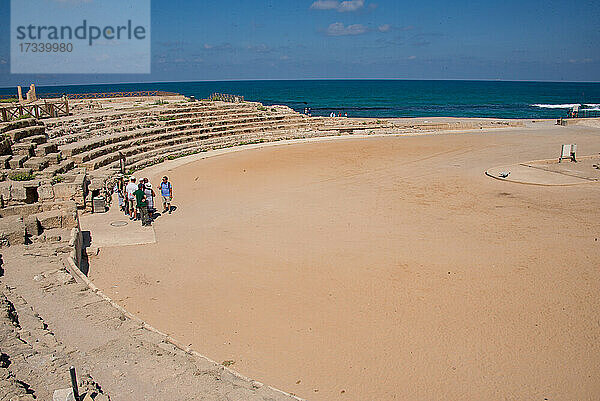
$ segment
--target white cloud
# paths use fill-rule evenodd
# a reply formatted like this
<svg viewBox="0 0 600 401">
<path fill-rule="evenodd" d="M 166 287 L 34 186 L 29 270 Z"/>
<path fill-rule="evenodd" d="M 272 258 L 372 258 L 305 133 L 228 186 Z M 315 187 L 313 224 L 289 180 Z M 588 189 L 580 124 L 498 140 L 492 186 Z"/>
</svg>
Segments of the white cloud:
<svg viewBox="0 0 600 401">
<path fill-rule="evenodd" d="M 356 11 L 364 7 L 365 1 L 363 0 L 348 0 L 344 1 L 330 0 L 318 0 L 311 4 L 311 9 L 320 10 L 335 10 L 339 12 L 351 12 Z"/>
<path fill-rule="evenodd" d="M 330 24 L 326 31 L 327 35 L 332 36 L 337 36 L 358 35 L 363 34 L 367 32 L 367 27 L 361 24 L 355 24 L 346 26 L 340 22 Z"/>
<path fill-rule="evenodd" d="M 342 1 L 339 6 L 338 9 L 339 12 L 350 12 L 355 11 L 363 7 L 364 5 L 364 0 L 349 0 L 345 1 Z"/>
<path fill-rule="evenodd" d="M 327 10 L 336 9 L 339 5 L 339 1 L 333 0 L 318 0 L 313 3 L 310 8 L 312 9 L 321 10 Z"/>
<path fill-rule="evenodd" d="M 413 55 L 406 58 L 409 60 L 413 60 L 417 59 L 417 56 Z"/>
<path fill-rule="evenodd" d="M 386 24 L 379 26 L 378 29 L 381 32 L 389 32 L 391 29 L 391 25 L 387 24 Z"/>
</svg>

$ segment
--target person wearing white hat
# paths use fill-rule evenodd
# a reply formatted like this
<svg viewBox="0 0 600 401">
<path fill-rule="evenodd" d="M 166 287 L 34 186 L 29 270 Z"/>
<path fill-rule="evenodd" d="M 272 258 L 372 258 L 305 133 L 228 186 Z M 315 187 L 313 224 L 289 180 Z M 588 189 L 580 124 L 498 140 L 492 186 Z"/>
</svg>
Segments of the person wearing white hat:
<svg viewBox="0 0 600 401">
<path fill-rule="evenodd" d="M 129 207 L 130 216 L 130 220 L 133 220 L 137 218 L 136 205 L 136 198 L 134 194 L 135 191 L 138 190 L 138 186 L 136 183 L 136 178 L 131 175 L 129 184 L 126 187 L 127 198 Z"/>
<path fill-rule="evenodd" d="M 155 194 L 150 183 L 148 179 L 146 179 L 148 178 L 144 179 L 145 185 L 145 194 L 147 199 L 149 214 L 152 218 L 154 211 L 154 204 L 153 202 Z"/>
</svg>

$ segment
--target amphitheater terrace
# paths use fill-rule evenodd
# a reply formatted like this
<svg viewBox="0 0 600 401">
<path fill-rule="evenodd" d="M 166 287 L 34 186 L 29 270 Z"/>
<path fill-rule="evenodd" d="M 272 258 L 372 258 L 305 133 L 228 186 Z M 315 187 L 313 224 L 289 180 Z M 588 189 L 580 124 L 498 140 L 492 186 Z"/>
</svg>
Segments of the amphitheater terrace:
<svg viewBox="0 0 600 401">
<path fill-rule="evenodd" d="M 458 384 L 445 393 L 451 399 L 469 398 L 468 388 L 490 397 L 511 392 L 525 398 L 544 396 L 536 385 L 518 379 L 530 373 L 522 363 L 534 365 L 533 383 L 564 381 L 574 384 L 557 393 L 548 385 L 549 394 L 568 399 L 585 399 L 598 390 L 597 346 L 598 324 L 587 320 L 597 308 L 597 270 L 590 267 L 600 256 L 597 207 L 599 170 L 592 166 L 600 151 L 598 120 L 582 119 L 562 127 L 549 120 L 465 119 L 444 118 L 376 119 L 306 117 L 285 106 L 268 106 L 253 102 L 192 101 L 180 95 L 70 101 L 70 116 L 42 119 L 26 118 L 0 123 L 0 247 L 0 399 L 51 399 L 55 390 L 70 387 L 69 366 L 77 367 L 81 391 L 94 400 L 200 399 L 261 400 L 326 399 L 389 399 L 393 391 L 401 399 L 440 398 L 436 380 L 457 380 Z M 217 195 L 213 203 L 202 200 L 198 205 L 215 213 L 206 220 L 189 220 L 198 225 L 223 218 L 229 231 L 205 231 L 216 235 L 199 248 L 228 255 L 219 261 L 228 266 L 238 266 L 243 277 L 256 278 L 261 274 L 253 268 L 273 255 L 248 254 L 248 240 L 229 235 L 236 227 L 260 226 L 252 216 L 262 216 L 272 238 L 256 230 L 265 247 L 290 255 L 289 268 L 295 270 L 302 257 L 275 240 L 298 234 L 308 253 L 320 254 L 318 240 L 335 242 L 339 255 L 323 252 L 323 265 L 309 255 L 305 258 L 320 268 L 331 266 L 322 276 L 341 285 L 332 289 L 310 274 L 272 272 L 283 281 L 263 277 L 268 303 L 247 304 L 265 311 L 255 324 L 281 335 L 273 340 L 248 320 L 243 340 L 257 349 L 245 362 L 225 359 L 224 355 L 244 353 L 241 345 L 228 346 L 216 332 L 188 330 L 170 295 L 159 299 L 136 287 L 158 284 L 184 285 L 190 270 L 174 271 L 172 283 L 149 261 L 146 275 L 161 277 L 145 285 L 137 268 L 128 268 L 140 253 L 136 246 L 97 246 L 95 226 L 81 227 L 86 218 L 110 223 L 115 206 L 106 214 L 92 213 L 93 197 L 109 198 L 114 178 L 123 169 L 126 174 L 143 173 L 154 179 L 169 170 L 177 180 L 181 202 L 193 202 L 196 193 L 212 187 Z M 558 154 L 559 144 L 577 142 L 587 158 L 584 186 L 530 187 L 485 176 L 503 171 L 501 166 L 545 166 Z M 340 289 L 339 299 L 323 309 L 328 322 L 315 323 L 323 335 L 308 333 L 306 322 L 318 306 L 308 298 L 306 308 L 291 300 L 274 293 L 293 283 L 315 287 L 315 297 L 327 299 Z M 404 216 L 388 234 L 372 232 L 367 220 L 387 218 L 363 205 L 379 205 Z M 158 220 L 155 243 L 146 245 L 144 260 L 160 258 L 165 246 L 178 247 L 162 220 Z M 228 301 L 241 306 L 245 288 L 232 273 L 223 273 L 240 292 L 215 307 L 220 327 L 234 330 L 227 318 Z M 455 329 L 461 336 L 474 336 L 473 343 L 460 342 L 462 354 L 452 354 L 453 361 L 442 360 L 447 344 L 422 339 L 433 329 L 450 344 L 456 344 Z M 378 332 L 378 345 L 369 343 L 370 330 L 348 316 L 355 314 L 403 339 L 402 348 Z M 300 229 L 288 232 L 269 219 L 268 206 L 289 218 L 290 227 L 300 227 L 302 219 L 325 232 Z M 543 229 L 556 226 L 555 237 L 532 241 L 521 224 L 541 223 Z M 415 362 L 403 379 L 396 377 L 400 365 L 388 370 L 377 364 L 389 352 L 390 359 Z M 252 190 L 265 183 L 269 193 L 296 194 L 306 203 L 286 198 L 289 208 Z M 524 363 L 501 353 L 506 343 L 539 351 L 526 354 Z M 364 237 L 354 238 L 335 222 L 322 223 L 335 214 L 341 221 L 361 226 Z M 540 348 L 552 331 L 579 360 L 573 361 L 551 340 L 548 353 Z M 311 187 L 326 199 L 344 200 L 325 207 L 318 198 L 301 198 L 297 188 Z M 295 312 L 289 328 L 280 328 L 274 303 Z M 220 172 L 239 185 L 240 204 L 228 203 L 231 196 Z M 469 365 L 469 358 L 483 349 L 491 350 L 486 367 Z M 398 291 L 406 308 L 400 317 L 387 308 Z M 448 240 L 432 249 L 424 245 L 438 229 Z M 473 235 L 483 251 L 460 252 Z M 490 238 L 488 215 L 498 216 L 497 237 Z M 558 278 L 580 298 L 574 299 L 551 283 Z M 239 217 L 234 225 L 217 205 L 220 201 Z M 570 249 L 573 272 L 571 276 L 560 270 Z M 328 335 L 345 331 L 350 320 L 353 328 L 340 336 L 340 344 L 330 344 Z M 462 298 L 471 300 L 471 309 L 452 315 Z M 218 283 L 220 265 L 206 262 L 206 269 Z M 406 277 L 385 269 L 376 271 L 373 264 L 397 266 Z M 567 366 L 562 373 L 544 370 L 562 359 Z M 198 169 L 206 170 L 204 187 L 194 187 Z M 547 267 L 546 251 L 553 248 L 558 265 Z M 361 353 L 351 339 L 373 347 L 373 354 Z M 311 212 L 302 207 L 312 202 L 332 214 Z M 255 168 L 247 182 L 237 175 L 249 165 Z M 508 298 L 519 300 L 526 309 L 518 319 L 511 319 L 520 308 Z M 376 197 L 345 199 L 349 193 L 373 193 Z M 376 278 L 360 279 L 359 262 Z M 429 347 L 432 352 L 420 360 L 411 354 Z M 506 243 L 517 249 L 493 258 Z M 175 214 L 173 221 L 182 226 L 190 216 Z M 380 307 L 381 315 L 368 313 L 368 302 Z M 479 334 L 474 326 L 453 320 L 483 322 Z M 367 258 L 371 247 L 379 248 L 381 257 Z M 437 327 L 421 315 L 425 312 L 441 322 Z M 411 254 L 406 260 L 392 250 L 398 247 Z M 560 174 L 552 164 L 539 174 Z M 506 370 L 507 379 L 496 375 L 494 367 Z M 364 250 L 363 257 L 347 256 L 355 249 Z M 486 381 L 474 373 L 484 371 L 493 379 Z M 361 373 L 351 369 L 353 362 L 365 367 Z M 401 325 L 415 322 L 415 333 Z M 254 149 L 234 156 L 230 150 Z M 464 267 L 450 271 L 450 262 Z M 390 387 L 375 385 L 378 377 Z M 569 323 L 582 334 L 572 335 Z M 314 181 L 298 176 L 309 172 Z M 486 303 L 491 298 L 501 299 L 498 304 Z M 420 380 L 428 386 L 409 386 Z M 184 228 L 180 235 L 195 234 Z"/>
</svg>

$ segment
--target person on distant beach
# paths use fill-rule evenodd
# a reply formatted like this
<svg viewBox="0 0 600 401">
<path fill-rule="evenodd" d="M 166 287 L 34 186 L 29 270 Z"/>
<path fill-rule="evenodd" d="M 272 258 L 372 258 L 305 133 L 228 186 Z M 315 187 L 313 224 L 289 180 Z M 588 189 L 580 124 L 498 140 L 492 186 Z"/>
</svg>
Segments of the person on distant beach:
<svg viewBox="0 0 600 401">
<path fill-rule="evenodd" d="M 172 190 L 172 184 L 168 181 L 168 177 L 164 176 L 160 184 L 161 194 L 163 202 L 163 213 L 168 211 L 169 215 L 171 212 Z"/>
<path fill-rule="evenodd" d="M 137 219 L 136 204 L 136 198 L 134 194 L 138 189 L 138 185 L 136 183 L 136 179 L 133 175 L 130 179 L 130 183 L 126 187 L 127 200 L 129 211 L 131 221 L 132 220 Z"/>
<path fill-rule="evenodd" d="M 143 183 L 140 183 L 137 190 L 134 193 L 136 201 L 136 205 L 140 212 L 140 216 L 142 224 L 142 226 L 150 226 L 150 221 L 148 212 L 148 208 L 147 199 L 145 193 L 145 187 Z"/>
</svg>

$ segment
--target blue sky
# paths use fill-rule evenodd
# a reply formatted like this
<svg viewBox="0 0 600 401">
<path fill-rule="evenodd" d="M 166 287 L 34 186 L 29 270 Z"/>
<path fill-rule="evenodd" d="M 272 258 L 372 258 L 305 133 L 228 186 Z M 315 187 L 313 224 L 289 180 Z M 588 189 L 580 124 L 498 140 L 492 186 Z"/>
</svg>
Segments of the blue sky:
<svg viewBox="0 0 600 401">
<path fill-rule="evenodd" d="M 600 1 L 534 0 L 476 1 L 461 0 L 445 1 L 439 0 L 405 1 L 383 0 L 281 0 L 275 1 L 223 0 L 216 2 L 181 0 L 153 0 L 152 5 L 152 74 L 145 75 L 11 75 L 9 59 L 9 1 L 0 0 L 0 87 L 31 83 L 48 84 L 200 80 L 348 78 L 538 80 L 561 81 L 600 81 Z M 47 0 L 56 2 L 58 6 L 81 6 L 97 0 Z"/>
</svg>

